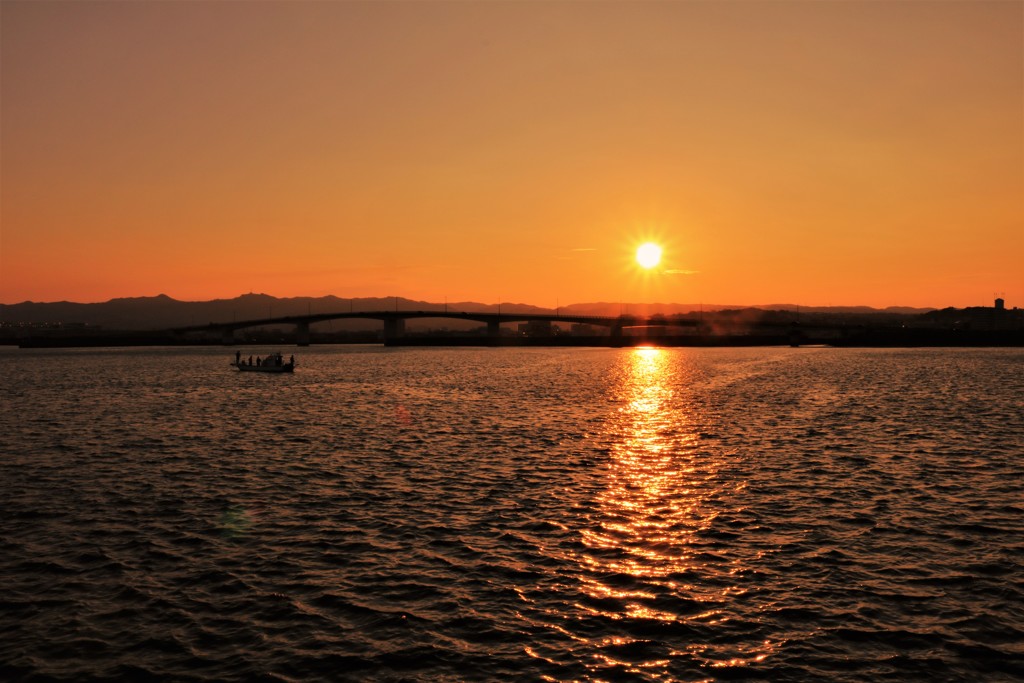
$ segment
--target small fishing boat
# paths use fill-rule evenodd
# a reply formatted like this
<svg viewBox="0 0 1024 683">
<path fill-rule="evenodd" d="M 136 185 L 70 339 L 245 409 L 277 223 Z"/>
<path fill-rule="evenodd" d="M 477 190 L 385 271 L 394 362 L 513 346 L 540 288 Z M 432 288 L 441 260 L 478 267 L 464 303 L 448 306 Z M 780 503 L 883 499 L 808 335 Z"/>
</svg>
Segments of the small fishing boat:
<svg viewBox="0 0 1024 683">
<path fill-rule="evenodd" d="M 280 353 L 272 354 L 265 357 L 255 356 L 255 362 L 253 356 L 250 356 L 247 361 L 242 359 L 240 352 L 237 352 L 235 362 L 231 362 L 231 366 L 237 367 L 239 371 L 246 372 L 285 373 L 293 373 L 296 364 L 294 356 L 291 356 L 287 363 Z"/>
</svg>

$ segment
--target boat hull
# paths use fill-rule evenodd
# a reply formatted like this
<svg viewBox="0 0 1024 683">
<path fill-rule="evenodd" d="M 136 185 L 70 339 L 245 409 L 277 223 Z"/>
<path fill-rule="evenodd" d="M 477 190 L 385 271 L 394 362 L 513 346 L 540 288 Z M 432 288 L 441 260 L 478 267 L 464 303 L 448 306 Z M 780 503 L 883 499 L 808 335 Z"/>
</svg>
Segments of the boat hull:
<svg viewBox="0 0 1024 683">
<path fill-rule="evenodd" d="M 242 372 L 284 373 L 292 373 L 294 370 L 294 365 L 290 363 L 278 366 L 270 364 L 264 365 L 250 365 L 243 363 L 231 363 L 231 365 L 237 367 Z"/>
</svg>

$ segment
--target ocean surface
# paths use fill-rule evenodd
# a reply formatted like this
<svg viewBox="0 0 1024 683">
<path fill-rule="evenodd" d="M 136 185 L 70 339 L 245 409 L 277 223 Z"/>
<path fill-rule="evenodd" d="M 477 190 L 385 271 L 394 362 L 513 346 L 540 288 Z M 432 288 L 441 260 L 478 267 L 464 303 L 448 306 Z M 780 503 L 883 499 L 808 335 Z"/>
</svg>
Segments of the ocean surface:
<svg viewBox="0 0 1024 683">
<path fill-rule="evenodd" d="M 0 350 L 0 680 L 353 681 L 1024 681 L 1024 351 L 999 349 L 417 349 L 316 346 L 279 349 L 299 360 L 294 376 L 239 373 L 229 366 L 234 348 Z M 244 348 L 243 354 L 267 354 L 277 348 Z"/>
</svg>

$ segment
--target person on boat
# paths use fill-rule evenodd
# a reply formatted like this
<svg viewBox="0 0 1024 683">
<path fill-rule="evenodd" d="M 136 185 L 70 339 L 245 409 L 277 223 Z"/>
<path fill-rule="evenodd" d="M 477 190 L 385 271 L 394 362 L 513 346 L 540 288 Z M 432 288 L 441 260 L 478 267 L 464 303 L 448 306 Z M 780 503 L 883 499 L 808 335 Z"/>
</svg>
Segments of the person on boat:
<svg viewBox="0 0 1024 683">
<path fill-rule="evenodd" d="M 240 358 L 241 354 L 240 351 L 236 351 L 236 359 L 235 364 L 236 366 L 241 364 L 240 362 Z"/>
<path fill-rule="evenodd" d="M 262 362 L 262 361 L 261 357 L 257 356 L 256 359 L 256 366 L 259 367 L 261 366 Z"/>
<path fill-rule="evenodd" d="M 290 356 L 289 365 L 294 366 L 295 362 L 294 355 L 292 355 Z"/>
<path fill-rule="evenodd" d="M 251 354 L 248 359 L 248 365 L 251 366 L 253 365 L 253 358 Z"/>
</svg>

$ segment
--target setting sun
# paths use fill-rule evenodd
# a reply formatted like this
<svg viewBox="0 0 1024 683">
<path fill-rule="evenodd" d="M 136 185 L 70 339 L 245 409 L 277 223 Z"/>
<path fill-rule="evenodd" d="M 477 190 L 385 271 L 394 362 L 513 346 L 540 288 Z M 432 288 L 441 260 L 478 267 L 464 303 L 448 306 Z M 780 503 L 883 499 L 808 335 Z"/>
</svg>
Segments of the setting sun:
<svg viewBox="0 0 1024 683">
<path fill-rule="evenodd" d="M 636 259 L 639 265 L 646 269 L 650 269 L 659 264 L 662 254 L 662 250 L 660 246 L 656 244 L 648 242 L 641 245 L 637 250 L 636 255 Z"/>
</svg>

